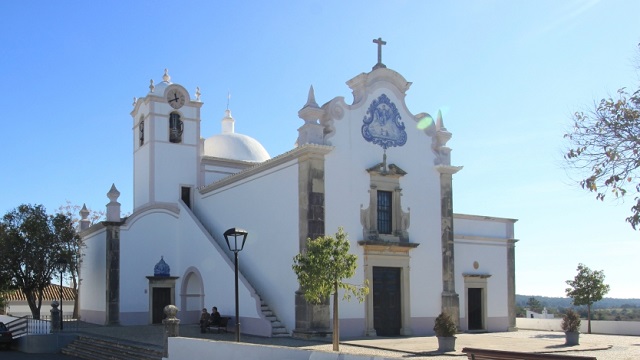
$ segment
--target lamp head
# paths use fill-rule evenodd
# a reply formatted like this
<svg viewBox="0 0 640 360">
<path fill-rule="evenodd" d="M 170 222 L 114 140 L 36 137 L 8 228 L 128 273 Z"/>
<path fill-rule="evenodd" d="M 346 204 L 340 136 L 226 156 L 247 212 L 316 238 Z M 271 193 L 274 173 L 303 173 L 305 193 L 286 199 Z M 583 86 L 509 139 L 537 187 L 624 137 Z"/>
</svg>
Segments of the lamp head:
<svg viewBox="0 0 640 360">
<path fill-rule="evenodd" d="M 231 228 L 223 233 L 226 242 L 230 251 L 235 252 L 239 252 L 243 250 L 246 240 L 248 234 L 245 230 L 237 228 Z M 241 242 L 242 243 L 238 244 L 238 238 L 241 237 Z M 231 242 L 230 240 L 231 236 L 233 238 Z"/>
</svg>

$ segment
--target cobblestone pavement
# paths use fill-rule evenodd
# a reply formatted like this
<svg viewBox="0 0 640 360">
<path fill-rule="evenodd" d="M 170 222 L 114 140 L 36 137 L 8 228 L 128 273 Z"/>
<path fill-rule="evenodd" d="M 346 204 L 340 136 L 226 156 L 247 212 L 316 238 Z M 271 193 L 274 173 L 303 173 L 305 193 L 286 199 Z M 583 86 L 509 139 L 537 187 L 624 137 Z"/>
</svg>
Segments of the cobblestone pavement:
<svg viewBox="0 0 640 360">
<path fill-rule="evenodd" d="M 340 351 L 346 353 L 378 356 L 392 358 L 428 359 L 439 360 L 464 359 L 466 355 L 460 351 L 465 347 L 469 347 L 516 351 L 546 353 L 561 353 L 570 355 L 594 356 L 599 360 L 621 360 L 640 359 L 640 337 L 586 334 L 580 334 L 580 346 L 564 346 L 564 333 L 558 332 L 521 330 L 514 332 L 474 334 L 457 334 L 456 351 L 444 354 L 437 353 L 437 338 L 432 336 L 420 337 L 370 338 L 346 339 L 341 342 Z M 123 326 L 119 327 L 96 327 L 84 330 L 97 335 L 117 337 L 149 344 L 162 345 L 164 331 L 162 326 Z M 278 346 L 285 346 L 326 351 L 331 351 L 332 347 L 329 339 L 325 341 L 305 340 L 289 338 L 267 338 L 242 335 L 241 342 Z M 182 325 L 180 329 L 180 336 L 221 341 L 235 341 L 235 335 L 231 333 L 221 334 L 214 333 L 200 334 L 198 325 Z"/>
<path fill-rule="evenodd" d="M 76 357 L 59 354 L 38 354 L 24 353 L 19 351 L 11 350 L 0 350 L 0 359 L 5 360 L 68 360 L 83 360 Z"/>
</svg>

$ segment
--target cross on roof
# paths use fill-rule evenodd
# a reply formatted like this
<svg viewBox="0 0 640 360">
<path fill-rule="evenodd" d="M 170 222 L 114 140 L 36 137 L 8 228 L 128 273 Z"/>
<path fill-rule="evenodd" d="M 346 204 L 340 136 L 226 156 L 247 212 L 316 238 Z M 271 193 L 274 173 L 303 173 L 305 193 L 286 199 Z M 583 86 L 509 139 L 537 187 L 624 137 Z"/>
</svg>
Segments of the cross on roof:
<svg viewBox="0 0 640 360">
<path fill-rule="evenodd" d="M 378 46 L 378 59 L 377 64 L 373 67 L 373 71 L 374 70 L 381 67 L 386 69 L 386 66 L 382 63 L 381 59 L 382 55 L 382 45 L 386 45 L 387 43 L 388 42 L 384 41 L 379 37 L 378 39 L 373 39 L 373 43 L 376 43 Z"/>
</svg>

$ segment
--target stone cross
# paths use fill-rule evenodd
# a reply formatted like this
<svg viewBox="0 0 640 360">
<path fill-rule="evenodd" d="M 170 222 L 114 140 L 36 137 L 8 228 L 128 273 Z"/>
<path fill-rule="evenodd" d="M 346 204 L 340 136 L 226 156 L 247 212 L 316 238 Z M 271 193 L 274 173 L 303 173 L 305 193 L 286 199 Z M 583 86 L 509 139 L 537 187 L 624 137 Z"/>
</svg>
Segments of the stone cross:
<svg viewBox="0 0 640 360">
<path fill-rule="evenodd" d="M 373 43 L 376 43 L 378 46 L 378 61 L 376 67 L 380 66 L 378 65 L 383 65 L 381 60 L 382 46 L 387 44 L 385 40 L 384 42 L 380 37 L 377 39 L 373 39 Z"/>
</svg>

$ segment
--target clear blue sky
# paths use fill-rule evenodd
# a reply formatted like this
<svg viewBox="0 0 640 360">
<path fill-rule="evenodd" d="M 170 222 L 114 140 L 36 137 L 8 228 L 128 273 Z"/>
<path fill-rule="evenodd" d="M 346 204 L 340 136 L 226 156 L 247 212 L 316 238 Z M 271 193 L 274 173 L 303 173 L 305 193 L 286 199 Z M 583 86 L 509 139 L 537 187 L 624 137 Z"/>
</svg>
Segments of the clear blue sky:
<svg viewBox="0 0 640 360">
<path fill-rule="evenodd" d="M 5 155 L 2 167 L 0 206 L 1 214 L 23 203 L 44 204 L 51 213 L 67 201 L 103 210 L 112 182 L 119 188 L 124 212 L 132 211 L 132 98 L 146 95 L 150 79 L 160 82 L 164 68 L 168 68 L 173 82 L 182 84 L 193 94 L 197 85 L 202 90 L 204 138 L 219 133 L 229 90 L 236 131 L 259 139 L 273 157 L 292 148 L 301 122 L 296 113 L 305 104 L 309 85 L 314 85 L 318 104 L 343 95 L 350 104 L 352 96 L 345 82 L 362 72 L 368 72 L 376 61 L 375 37 L 388 41 L 383 50 L 383 62 L 413 83 L 406 100 L 412 113 L 443 111 L 445 125 L 452 134 L 452 164 L 465 166 L 454 178 L 454 212 L 516 218 L 517 294 L 564 296 L 565 280 L 572 278 L 580 261 L 593 269 L 604 270 L 611 288 L 610 296 L 640 298 L 636 266 L 640 261 L 640 235 L 624 222 L 632 203 L 602 203 L 575 187 L 562 165 L 563 134 L 570 125 L 571 114 L 625 86 L 637 90 L 639 79 L 640 1 L 399 1 L 62 1 L 2 2 L 0 29 L 0 98 L 3 135 L 0 146 Z"/>
</svg>

